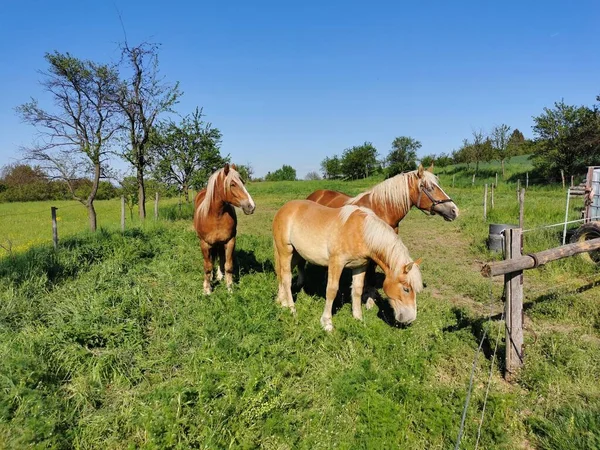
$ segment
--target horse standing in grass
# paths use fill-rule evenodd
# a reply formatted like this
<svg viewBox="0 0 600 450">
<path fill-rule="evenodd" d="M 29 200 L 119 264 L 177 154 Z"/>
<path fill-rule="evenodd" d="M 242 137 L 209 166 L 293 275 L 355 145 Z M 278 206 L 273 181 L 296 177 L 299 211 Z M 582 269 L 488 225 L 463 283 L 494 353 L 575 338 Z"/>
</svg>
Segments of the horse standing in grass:
<svg viewBox="0 0 600 450">
<path fill-rule="evenodd" d="M 221 280 L 224 272 L 227 287 L 230 291 L 233 281 L 233 259 L 237 229 L 237 217 L 234 207 L 239 207 L 247 214 L 253 214 L 255 207 L 255 203 L 245 187 L 235 165 L 226 164 L 223 168 L 212 174 L 208 180 L 207 187 L 197 194 L 194 201 L 194 227 L 199 238 L 204 261 L 204 294 L 210 294 L 213 274 L 213 265 L 218 255 L 219 263 L 217 269 L 217 280 Z"/>
<path fill-rule="evenodd" d="M 439 214 L 447 221 L 452 221 L 458 216 L 459 210 L 457 206 L 438 184 L 437 178 L 430 169 L 425 170 L 421 164 L 417 170 L 396 175 L 376 185 L 369 190 L 355 197 L 351 197 L 341 192 L 330 190 L 318 190 L 309 195 L 307 199 L 329 207 L 337 208 L 347 205 L 363 206 L 370 209 L 379 217 L 389 225 L 397 230 L 399 223 L 406 215 L 413 206 L 431 215 Z"/>
<path fill-rule="evenodd" d="M 339 208 L 345 205 L 354 205 L 368 208 L 397 232 L 399 223 L 408 213 L 413 206 L 431 215 L 439 214 L 447 221 L 452 221 L 458 217 L 459 211 L 457 206 L 438 184 L 438 179 L 432 172 L 432 167 L 426 170 L 421 164 L 418 169 L 413 171 L 402 173 L 383 181 L 369 190 L 354 197 L 332 190 L 318 190 L 309 195 L 307 199 L 332 208 Z M 367 271 L 367 286 L 375 286 L 375 264 L 369 263 Z M 304 263 L 301 263 L 298 268 L 300 274 L 297 282 L 301 285 L 303 279 Z M 371 296 L 366 307 L 371 308 L 374 304 Z"/>
<path fill-rule="evenodd" d="M 367 265 L 370 260 L 378 264 L 385 274 L 383 289 L 388 297 L 396 320 L 406 325 L 416 319 L 416 295 L 423 287 L 419 267 L 420 261 L 412 261 L 405 246 L 391 227 L 376 216 L 371 210 L 351 205 L 340 208 L 329 208 L 308 200 L 294 200 L 285 204 L 276 214 L 273 221 L 275 267 L 279 283 L 278 302 L 296 312 L 291 290 L 292 269 L 299 263 L 307 261 L 313 264 L 328 267 L 328 276 L 325 307 L 320 322 L 325 330 L 332 331 L 332 306 L 338 290 L 340 276 L 344 268 L 352 268 L 352 312 L 356 319 L 362 320 L 361 297 Z"/>
</svg>

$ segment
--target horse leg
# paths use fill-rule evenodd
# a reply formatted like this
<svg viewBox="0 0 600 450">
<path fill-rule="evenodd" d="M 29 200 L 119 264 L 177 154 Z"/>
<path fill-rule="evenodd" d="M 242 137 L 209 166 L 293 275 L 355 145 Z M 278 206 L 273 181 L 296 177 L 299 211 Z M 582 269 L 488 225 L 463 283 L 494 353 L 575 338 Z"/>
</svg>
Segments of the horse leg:
<svg viewBox="0 0 600 450">
<path fill-rule="evenodd" d="M 203 282 L 204 293 L 207 295 L 211 294 L 211 285 L 213 273 L 213 265 L 211 252 L 212 248 L 208 243 L 201 239 L 200 244 L 204 261 L 204 284 Z"/>
<path fill-rule="evenodd" d="M 229 241 L 225 243 L 224 248 L 224 262 L 221 260 L 225 273 L 225 278 L 226 284 L 228 291 L 232 290 L 233 279 L 234 259 L 235 241 L 236 237 L 232 237 Z"/>
<path fill-rule="evenodd" d="M 289 307 L 293 314 L 296 312 L 291 290 L 292 270 L 292 260 L 294 252 L 293 246 L 289 244 L 279 244 L 275 239 L 274 243 L 275 261 L 275 266 L 279 282 L 277 302 L 284 306 Z"/>
<path fill-rule="evenodd" d="M 366 271 L 366 267 L 360 267 L 352 270 L 352 307 L 353 317 L 358 320 L 362 320 L 362 304 L 361 299 L 363 290 Z"/>
<path fill-rule="evenodd" d="M 365 279 L 366 290 L 367 290 L 369 295 L 365 305 L 367 310 L 372 309 L 375 304 L 373 290 L 376 290 L 376 264 L 371 260 L 368 261 L 366 270 Z"/>
<path fill-rule="evenodd" d="M 218 256 L 219 260 L 219 265 L 218 263 L 217 270 L 216 279 L 220 281 L 222 280 L 225 272 L 225 262 L 226 258 L 225 253 L 225 246 L 221 245 L 220 245 L 217 250 L 218 251 L 215 251 L 213 262 L 215 261 L 217 256 Z"/>
<path fill-rule="evenodd" d="M 305 272 L 305 267 L 306 261 L 295 251 L 292 258 L 291 267 L 292 271 L 294 267 L 297 267 L 297 273 L 296 288 L 302 288 L 304 284 Z"/>
<path fill-rule="evenodd" d="M 339 279 L 341 275 L 343 267 L 343 264 L 339 264 L 330 261 L 328 272 L 328 279 L 326 291 L 326 301 L 324 310 L 320 322 L 325 331 L 333 331 L 332 316 L 332 307 L 339 288 Z"/>
</svg>

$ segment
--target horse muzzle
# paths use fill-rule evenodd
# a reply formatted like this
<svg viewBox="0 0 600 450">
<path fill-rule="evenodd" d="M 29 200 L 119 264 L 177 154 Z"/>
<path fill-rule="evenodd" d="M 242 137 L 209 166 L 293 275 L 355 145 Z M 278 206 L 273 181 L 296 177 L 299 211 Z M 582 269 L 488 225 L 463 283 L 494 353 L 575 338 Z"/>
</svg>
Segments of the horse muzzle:
<svg viewBox="0 0 600 450">
<path fill-rule="evenodd" d="M 459 214 L 459 210 L 457 206 L 453 203 L 439 203 L 441 204 L 434 205 L 431 209 L 431 215 L 438 214 L 443 217 L 447 221 L 452 221 L 456 219 Z"/>
<path fill-rule="evenodd" d="M 249 215 L 253 214 L 253 213 L 255 209 L 255 204 L 250 202 L 243 202 L 240 206 L 244 213 L 244 214 Z"/>
<path fill-rule="evenodd" d="M 399 307 L 394 308 L 394 312 L 395 318 L 397 322 L 403 325 L 408 325 L 415 320 L 417 316 L 417 312 L 416 307 L 397 306 Z"/>
</svg>

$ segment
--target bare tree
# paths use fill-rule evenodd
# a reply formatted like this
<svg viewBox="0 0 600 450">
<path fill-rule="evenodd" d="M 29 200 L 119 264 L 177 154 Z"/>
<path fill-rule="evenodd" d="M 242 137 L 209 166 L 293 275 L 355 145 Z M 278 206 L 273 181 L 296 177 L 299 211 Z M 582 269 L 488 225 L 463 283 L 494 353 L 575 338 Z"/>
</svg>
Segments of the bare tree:
<svg viewBox="0 0 600 450">
<path fill-rule="evenodd" d="M 158 45 L 145 43 L 131 48 L 126 41 L 122 46 L 122 62 L 129 72 L 129 78 L 121 83 L 119 91 L 114 101 L 119 107 L 124 118 L 127 147 L 120 155 L 132 164 L 136 171 L 139 201 L 138 205 L 140 218 L 145 220 L 145 190 L 144 179 L 146 171 L 151 161 L 149 154 L 148 143 L 157 117 L 162 113 L 170 111 L 172 106 L 176 103 L 181 94 L 178 82 L 173 85 L 166 83 L 159 73 L 158 58 Z"/>
<path fill-rule="evenodd" d="M 507 151 L 510 137 L 509 133 L 511 128 L 505 124 L 501 124 L 493 128 L 491 134 L 491 139 L 493 144 L 494 150 L 498 156 L 501 161 L 502 173 L 503 178 L 505 178 L 505 159 L 509 156 Z"/>
<path fill-rule="evenodd" d="M 87 207 L 91 231 L 96 231 L 96 214 L 94 203 L 100 180 L 107 170 L 106 163 L 109 153 L 109 144 L 121 125 L 116 119 L 117 109 L 111 100 L 114 96 L 118 81 L 118 73 L 114 67 L 72 57 L 69 53 L 64 54 L 57 52 L 44 55 L 50 67 L 47 72 L 40 72 L 44 78 L 41 85 L 52 95 L 57 111 L 44 110 L 35 99 L 16 108 L 17 112 L 25 122 L 38 128 L 38 138 L 32 147 L 24 148 L 27 159 L 39 162 L 50 176 L 64 180 L 74 198 Z M 92 185 L 89 193 L 76 192 L 75 182 L 84 175 L 90 176 Z"/>
<path fill-rule="evenodd" d="M 490 156 L 490 150 L 491 144 L 484 134 L 483 130 L 479 129 L 480 130 L 472 130 L 473 141 L 470 145 L 472 150 L 473 159 L 476 164 L 475 172 L 478 173 L 479 166 L 479 162 L 488 160 Z"/>
</svg>

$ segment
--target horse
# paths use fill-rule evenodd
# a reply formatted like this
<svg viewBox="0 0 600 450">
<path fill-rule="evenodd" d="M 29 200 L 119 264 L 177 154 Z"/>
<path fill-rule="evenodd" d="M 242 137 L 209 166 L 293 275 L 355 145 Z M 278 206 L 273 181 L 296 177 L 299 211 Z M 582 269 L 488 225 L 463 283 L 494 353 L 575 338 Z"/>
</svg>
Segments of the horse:
<svg viewBox="0 0 600 450">
<path fill-rule="evenodd" d="M 406 248 L 393 229 L 367 208 L 350 205 L 339 208 L 329 208 L 309 200 L 292 200 L 283 205 L 276 213 L 273 220 L 273 231 L 275 266 L 279 284 L 277 302 L 296 313 L 291 290 L 292 268 L 304 261 L 328 268 L 325 309 L 319 322 L 326 331 L 332 331 L 332 305 L 338 291 L 340 277 L 343 269 L 349 267 L 352 271 L 352 312 L 355 319 L 362 320 L 361 297 L 367 265 L 370 259 L 379 265 L 385 274 L 383 289 L 394 312 L 394 319 L 401 324 L 409 324 L 417 318 L 416 295 L 423 287 L 419 266 L 420 260 L 412 261 Z"/>
<path fill-rule="evenodd" d="M 401 173 L 376 185 L 369 190 L 353 197 L 338 191 L 330 190 L 317 190 L 310 194 L 307 199 L 332 208 L 337 208 L 347 205 L 354 205 L 368 208 L 397 232 L 400 221 L 405 217 L 413 206 L 430 215 L 438 214 L 448 221 L 452 221 L 458 217 L 459 211 L 458 207 L 439 185 L 437 177 L 432 172 L 433 168 L 424 169 L 420 164 L 417 170 Z M 370 263 L 367 270 L 367 284 L 372 287 L 375 283 L 375 265 Z M 298 267 L 300 275 L 296 283 L 301 283 L 303 279 L 303 262 Z M 371 296 L 367 302 L 367 307 L 371 308 L 374 304 Z"/>
<path fill-rule="evenodd" d="M 204 293 L 208 295 L 212 292 L 211 286 L 213 274 L 213 266 L 218 255 L 220 261 L 217 270 L 217 280 L 222 280 L 224 271 L 227 289 L 231 291 L 233 280 L 233 259 L 237 229 L 237 219 L 235 207 L 240 207 L 247 216 L 255 211 L 255 203 L 246 189 L 242 180 L 234 164 L 230 165 L 226 163 L 224 167 L 216 171 L 209 178 L 206 188 L 199 192 L 194 199 L 194 213 L 193 224 L 199 239 L 204 261 Z"/>
<path fill-rule="evenodd" d="M 416 170 L 399 174 L 376 185 L 369 190 L 354 197 L 349 196 L 341 192 L 330 190 L 317 190 L 310 194 L 307 199 L 329 207 L 337 208 L 347 205 L 353 205 L 362 206 L 370 209 L 378 216 L 397 231 L 399 223 L 406 215 L 413 206 L 431 215 L 439 214 L 447 221 L 452 221 L 458 217 L 459 211 L 458 207 L 439 185 L 437 178 L 432 172 L 432 168 L 425 170 L 421 164 Z"/>
</svg>

